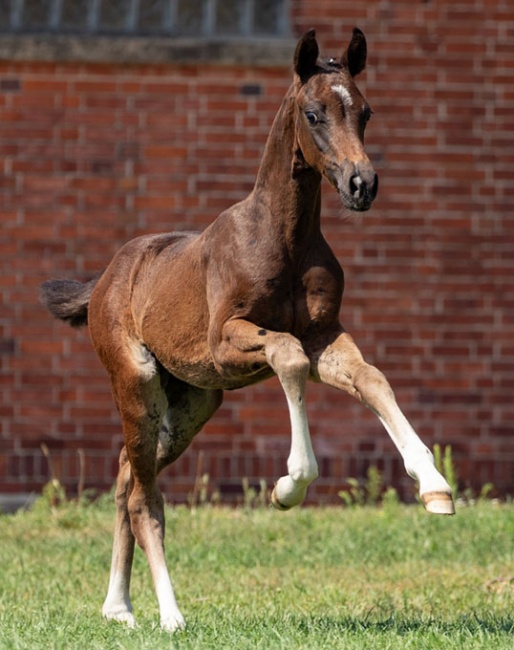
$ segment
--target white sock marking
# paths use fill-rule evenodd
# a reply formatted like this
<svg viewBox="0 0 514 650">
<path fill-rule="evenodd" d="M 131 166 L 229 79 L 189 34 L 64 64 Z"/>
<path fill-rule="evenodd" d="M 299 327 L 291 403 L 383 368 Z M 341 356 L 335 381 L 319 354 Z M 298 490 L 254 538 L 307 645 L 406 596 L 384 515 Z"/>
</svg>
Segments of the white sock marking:
<svg viewBox="0 0 514 650">
<path fill-rule="evenodd" d="M 400 426 L 403 425 L 400 435 L 395 432 L 381 416 L 378 416 L 381 422 L 399 451 L 404 461 L 405 467 L 408 474 L 419 482 L 420 494 L 422 495 L 427 492 L 440 492 L 451 493 L 450 486 L 441 474 L 436 470 L 432 452 L 424 445 L 403 415 L 401 414 Z"/>
<path fill-rule="evenodd" d="M 168 572 L 165 568 L 161 568 L 160 573 L 155 582 L 155 586 L 160 609 L 161 623 L 161 627 L 166 630 L 172 632 L 185 627 L 185 621 L 178 607 Z"/>
</svg>

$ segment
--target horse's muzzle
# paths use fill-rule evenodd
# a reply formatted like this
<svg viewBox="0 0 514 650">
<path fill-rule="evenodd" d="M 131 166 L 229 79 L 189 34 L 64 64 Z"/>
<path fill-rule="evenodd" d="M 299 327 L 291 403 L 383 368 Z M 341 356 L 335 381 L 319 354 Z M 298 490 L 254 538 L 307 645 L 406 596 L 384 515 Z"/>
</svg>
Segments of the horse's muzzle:
<svg viewBox="0 0 514 650">
<path fill-rule="evenodd" d="M 327 171 L 326 175 L 328 179 L 337 190 L 345 207 L 354 211 L 365 211 L 369 209 L 377 194 L 378 190 L 378 177 L 370 163 L 362 165 L 346 162 L 340 167 L 335 167 Z"/>
</svg>

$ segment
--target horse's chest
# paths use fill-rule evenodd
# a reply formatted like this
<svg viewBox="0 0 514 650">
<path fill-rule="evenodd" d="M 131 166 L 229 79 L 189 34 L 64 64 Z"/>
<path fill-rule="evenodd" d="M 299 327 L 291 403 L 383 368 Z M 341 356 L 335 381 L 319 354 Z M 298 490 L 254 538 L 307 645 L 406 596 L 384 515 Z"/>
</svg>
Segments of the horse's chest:
<svg viewBox="0 0 514 650">
<path fill-rule="evenodd" d="M 313 326 L 331 326 L 338 318 L 344 287 L 344 282 L 342 270 L 336 273 L 331 269 L 321 266 L 312 266 L 301 276 L 301 282 L 297 285 L 295 305 L 295 320 L 296 328 L 300 334 Z"/>
<path fill-rule="evenodd" d="M 274 331 L 290 332 L 298 336 L 313 326 L 321 327 L 325 326 L 331 326 L 338 317 L 344 285 L 330 274 L 321 272 L 319 270 L 310 272 L 304 277 L 292 282 L 287 286 L 281 286 L 279 291 L 258 301 L 260 307 L 250 317 L 250 319 Z"/>
<path fill-rule="evenodd" d="M 263 325 L 269 329 L 276 331 L 292 331 L 294 324 L 294 291 L 292 282 L 288 281 L 283 278 L 273 278 L 266 281 L 265 286 L 257 288 L 257 296 L 254 302 L 254 307 L 250 320 Z"/>
</svg>

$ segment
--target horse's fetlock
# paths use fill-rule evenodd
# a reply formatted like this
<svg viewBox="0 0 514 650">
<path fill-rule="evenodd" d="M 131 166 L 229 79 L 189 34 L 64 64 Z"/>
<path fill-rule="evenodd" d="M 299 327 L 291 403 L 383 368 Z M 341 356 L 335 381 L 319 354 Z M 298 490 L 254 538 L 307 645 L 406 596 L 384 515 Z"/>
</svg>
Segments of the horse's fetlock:
<svg viewBox="0 0 514 650">
<path fill-rule="evenodd" d="M 425 467 L 429 466 L 433 467 L 435 466 L 433 453 L 426 447 L 424 447 L 413 453 L 404 453 L 405 463 L 405 469 L 410 476 L 417 479 Z"/>
<path fill-rule="evenodd" d="M 288 468 L 289 475 L 295 483 L 300 483 L 309 484 L 318 478 L 319 474 L 317 464 L 308 467 L 292 468 L 293 469 Z"/>
</svg>

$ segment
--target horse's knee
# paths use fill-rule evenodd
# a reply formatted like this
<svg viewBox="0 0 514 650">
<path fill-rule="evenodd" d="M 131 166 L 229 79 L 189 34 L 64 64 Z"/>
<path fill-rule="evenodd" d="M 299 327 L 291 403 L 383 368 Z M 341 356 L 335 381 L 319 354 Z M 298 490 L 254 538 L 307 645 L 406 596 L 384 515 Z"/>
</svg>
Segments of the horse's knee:
<svg viewBox="0 0 514 650">
<path fill-rule="evenodd" d="M 267 350 L 267 356 L 268 362 L 273 370 L 282 381 L 293 381 L 302 382 L 306 381 L 311 369 L 311 362 L 302 347 L 300 342 L 292 337 L 288 336 L 274 346 Z"/>
<path fill-rule="evenodd" d="M 310 361 L 303 351 L 296 350 L 294 355 L 292 355 L 284 360 L 281 365 L 281 369 L 288 374 L 292 376 L 298 376 L 303 378 L 308 376 L 310 369 Z"/>
</svg>

